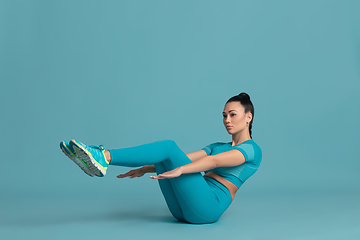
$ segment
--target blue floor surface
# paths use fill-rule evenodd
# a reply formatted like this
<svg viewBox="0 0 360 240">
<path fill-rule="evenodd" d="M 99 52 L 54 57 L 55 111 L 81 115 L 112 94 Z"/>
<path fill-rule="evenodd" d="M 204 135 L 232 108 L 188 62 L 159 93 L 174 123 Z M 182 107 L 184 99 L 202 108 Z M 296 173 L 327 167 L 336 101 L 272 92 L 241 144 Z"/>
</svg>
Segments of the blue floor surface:
<svg viewBox="0 0 360 240">
<path fill-rule="evenodd" d="M 360 239 L 360 193 L 348 191 L 331 192 L 327 191 L 301 191 L 263 192 L 239 191 L 232 204 L 218 222 L 213 224 L 199 225 L 180 223 L 170 215 L 160 191 L 154 184 L 153 187 L 131 192 L 105 192 L 101 195 L 95 194 L 87 188 L 76 191 L 62 189 L 58 191 L 42 192 L 13 192 L 2 195 L 1 201 L 0 230 L 1 239 L 93 239 L 109 238 L 116 239 L 193 239 L 197 238 L 206 239 L 297 240 L 311 240 Z"/>
</svg>

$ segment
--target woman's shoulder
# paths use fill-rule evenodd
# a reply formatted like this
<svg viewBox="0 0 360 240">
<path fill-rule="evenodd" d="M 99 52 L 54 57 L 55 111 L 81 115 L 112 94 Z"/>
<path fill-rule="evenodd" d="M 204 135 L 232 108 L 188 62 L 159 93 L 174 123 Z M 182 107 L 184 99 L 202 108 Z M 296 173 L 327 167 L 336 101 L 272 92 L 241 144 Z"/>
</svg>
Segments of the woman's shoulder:
<svg viewBox="0 0 360 240">
<path fill-rule="evenodd" d="M 227 142 L 215 142 L 212 144 L 220 146 L 228 144 Z"/>
<path fill-rule="evenodd" d="M 259 145 L 252 139 L 245 141 L 235 146 L 235 148 L 236 148 L 242 152 L 245 156 L 245 157 L 249 162 L 254 161 L 252 162 L 257 163 L 261 162 L 262 156 L 262 151 Z"/>
<path fill-rule="evenodd" d="M 256 148 L 260 150 L 261 150 L 260 146 L 252 139 L 248 139 L 250 140 L 247 140 L 235 146 L 236 147 L 251 146 L 254 148 Z"/>
<path fill-rule="evenodd" d="M 222 142 L 216 142 L 212 143 L 201 149 L 204 150 L 206 152 L 207 152 L 208 155 L 211 155 L 215 149 L 219 149 L 227 144 L 228 143 Z"/>
<path fill-rule="evenodd" d="M 261 151 L 261 149 L 259 145 L 252 139 L 249 141 L 249 145 L 250 144 L 255 148 L 260 151 Z"/>
</svg>

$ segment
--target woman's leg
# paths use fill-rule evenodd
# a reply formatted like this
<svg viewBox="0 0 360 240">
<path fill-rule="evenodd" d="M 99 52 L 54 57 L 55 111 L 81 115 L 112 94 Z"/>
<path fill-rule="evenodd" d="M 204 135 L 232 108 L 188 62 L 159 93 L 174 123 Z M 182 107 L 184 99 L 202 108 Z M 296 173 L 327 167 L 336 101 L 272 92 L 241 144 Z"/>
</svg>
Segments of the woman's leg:
<svg viewBox="0 0 360 240">
<path fill-rule="evenodd" d="M 158 182 L 168 207 L 171 213 L 174 217 L 180 221 L 186 221 L 183 215 L 182 210 L 176 196 L 169 179 L 159 179 Z M 162 163 L 158 163 L 156 164 L 155 165 L 156 171 L 158 175 L 168 171 Z"/>
<path fill-rule="evenodd" d="M 174 193 L 182 211 L 185 221 L 192 223 L 208 223 L 215 222 L 223 213 L 231 202 L 220 202 L 214 192 L 214 188 L 210 186 L 201 174 L 202 173 L 188 173 L 175 178 L 168 179 L 172 187 Z M 155 168 L 161 162 L 167 172 L 178 167 L 191 163 L 191 161 L 182 150 L 178 147 L 174 141 L 170 140 L 164 140 L 128 148 L 109 150 L 111 155 L 111 165 L 125 166 L 130 167 L 136 167 L 155 164 Z M 167 197 L 171 202 L 174 196 L 167 184 L 163 191 L 165 199 Z"/>
</svg>

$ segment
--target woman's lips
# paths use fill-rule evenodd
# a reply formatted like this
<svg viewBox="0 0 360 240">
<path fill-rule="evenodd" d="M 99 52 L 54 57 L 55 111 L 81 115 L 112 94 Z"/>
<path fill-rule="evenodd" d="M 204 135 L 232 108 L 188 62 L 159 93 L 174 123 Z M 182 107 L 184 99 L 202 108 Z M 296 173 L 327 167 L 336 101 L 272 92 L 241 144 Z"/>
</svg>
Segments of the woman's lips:
<svg viewBox="0 0 360 240">
<path fill-rule="evenodd" d="M 226 126 L 227 129 L 232 128 L 232 126 Z"/>
</svg>

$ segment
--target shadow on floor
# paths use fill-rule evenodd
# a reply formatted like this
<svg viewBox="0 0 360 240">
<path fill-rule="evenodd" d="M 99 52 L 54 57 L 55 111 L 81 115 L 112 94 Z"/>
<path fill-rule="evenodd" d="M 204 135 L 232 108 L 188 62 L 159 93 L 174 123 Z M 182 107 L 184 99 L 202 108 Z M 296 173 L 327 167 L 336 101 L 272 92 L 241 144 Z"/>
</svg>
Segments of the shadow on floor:
<svg viewBox="0 0 360 240">
<path fill-rule="evenodd" d="M 108 210 L 102 212 L 98 211 L 88 212 L 71 209 L 59 211 L 58 210 L 48 211 L 43 211 L 46 209 L 32 209 L 32 211 L 22 212 L 23 213 L 18 212 L 13 214 L 8 214 L 0 219 L 0 226 L 19 227 L 35 227 L 42 226 L 59 225 L 76 223 L 97 222 L 99 221 L 104 222 L 128 222 L 132 221 L 143 222 L 154 222 L 174 224 L 187 224 L 179 221 L 173 217 L 169 211 L 165 208 L 161 209 L 147 208 L 146 209 Z"/>
</svg>

